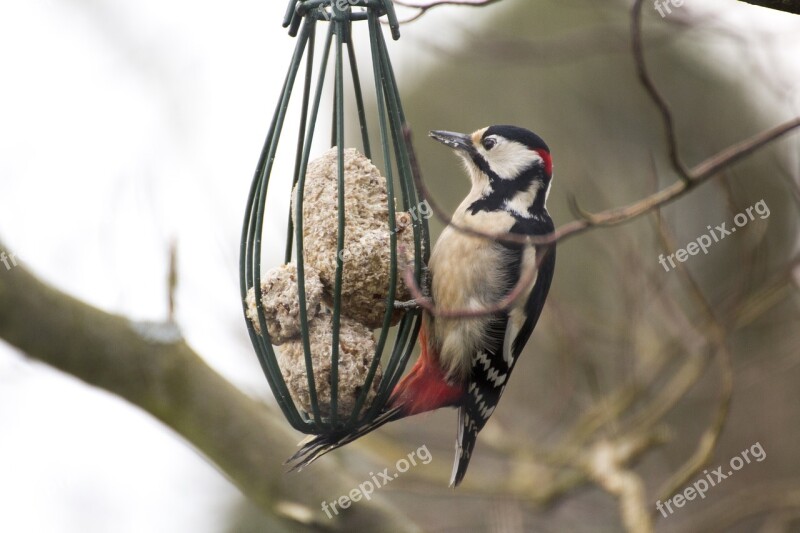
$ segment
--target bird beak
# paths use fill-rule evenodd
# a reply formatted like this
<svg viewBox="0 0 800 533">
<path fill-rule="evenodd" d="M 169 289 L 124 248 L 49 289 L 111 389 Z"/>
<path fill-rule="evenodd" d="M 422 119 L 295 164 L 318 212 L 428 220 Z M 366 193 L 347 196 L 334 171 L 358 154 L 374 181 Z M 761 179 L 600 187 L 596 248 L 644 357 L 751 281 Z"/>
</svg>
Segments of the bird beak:
<svg viewBox="0 0 800 533">
<path fill-rule="evenodd" d="M 473 149 L 473 146 L 471 136 L 464 134 L 445 131 L 439 131 L 436 130 L 429 132 L 429 136 L 438 141 L 454 149 L 469 152 Z"/>
</svg>

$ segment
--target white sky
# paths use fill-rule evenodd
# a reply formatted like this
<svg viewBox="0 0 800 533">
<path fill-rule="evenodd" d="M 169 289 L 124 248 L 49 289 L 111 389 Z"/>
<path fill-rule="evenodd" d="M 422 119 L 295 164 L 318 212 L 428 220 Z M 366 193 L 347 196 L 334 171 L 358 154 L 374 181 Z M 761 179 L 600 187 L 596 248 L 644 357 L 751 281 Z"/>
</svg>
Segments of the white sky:
<svg viewBox="0 0 800 533">
<path fill-rule="evenodd" d="M 129 3 L 94 0 L 29 0 L 0 3 L 0 237 L 33 271 L 56 286 L 96 306 L 137 319 L 164 319 L 167 246 L 172 237 L 179 242 L 180 280 L 178 319 L 192 345 L 217 369 L 250 393 L 267 395 L 267 386 L 245 334 L 238 299 L 237 265 L 240 224 L 250 180 L 294 43 L 280 26 L 286 0 L 236 0 L 224 3 L 148 0 Z M 238 492 L 178 437 L 145 414 L 114 397 L 26 359 L 0 343 L 0 532 L 131 532 L 220 531 L 226 508 Z M 474 9 L 434 10 L 421 24 L 404 28 L 405 57 L 394 56 L 399 78 L 421 73 L 430 54 L 421 54 L 414 36 L 429 35 L 433 22 L 458 18 L 459 28 L 478 24 Z M 453 38 L 439 30 L 438 38 Z"/>
<path fill-rule="evenodd" d="M 286 1 L 240 0 L 225 3 L 143 0 L 131 3 L 90 0 L 28 0 L 0 3 L 0 237 L 28 268 L 63 290 L 104 309 L 137 319 L 160 320 L 166 313 L 165 280 L 167 248 L 172 237 L 178 240 L 180 277 L 178 319 L 189 341 L 214 367 L 249 392 L 268 396 L 267 385 L 246 335 L 238 301 L 238 239 L 249 183 L 295 42 L 280 25 Z M 226 508 L 239 493 L 178 437 L 145 414 L 111 395 L 27 359 L 0 343 L 0 532 L 132 532 L 220 531 Z M 425 31 L 424 23 L 404 34 Z"/>
</svg>

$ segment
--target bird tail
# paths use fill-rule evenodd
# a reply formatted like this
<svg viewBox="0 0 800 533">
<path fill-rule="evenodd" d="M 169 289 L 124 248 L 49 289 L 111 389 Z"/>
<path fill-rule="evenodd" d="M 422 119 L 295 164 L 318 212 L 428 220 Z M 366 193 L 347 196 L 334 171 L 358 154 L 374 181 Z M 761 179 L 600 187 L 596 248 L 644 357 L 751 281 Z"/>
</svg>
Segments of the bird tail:
<svg viewBox="0 0 800 533">
<path fill-rule="evenodd" d="M 463 386 L 448 384 L 436 360 L 436 355 L 428 345 L 424 327 L 420 332 L 421 354 L 410 373 L 399 382 L 393 390 L 385 410 L 374 419 L 346 432 L 335 432 L 313 436 L 301 444 L 301 449 L 284 463 L 291 464 L 290 471 L 299 470 L 313 462 L 320 457 L 369 433 L 389 422 L 442 407 L 456 405 L 463 395 Z"/>
<path fill-rule="evenodd" d="M 465 406 L 459 407 L 459 424 L 455 450 L 455 458 L 450 483 L 450 487 L 456 488 L 462 481 L 465 475 L 476 443 L 479 430 L 473 418 L 470 416 Z"/>
<path fill-rule="evenodd" d="M 373 420 L 345 433 L 336 432 L 317 435 L 300 443 L 301 449 L 283 464 L 291 465 L 289 471 L 300 470 L 324 455 L 349 443 L 377 429 L 387 423 L 407 416 L 401 406 L 394 406 L 381 413 Z"/>
</svg>

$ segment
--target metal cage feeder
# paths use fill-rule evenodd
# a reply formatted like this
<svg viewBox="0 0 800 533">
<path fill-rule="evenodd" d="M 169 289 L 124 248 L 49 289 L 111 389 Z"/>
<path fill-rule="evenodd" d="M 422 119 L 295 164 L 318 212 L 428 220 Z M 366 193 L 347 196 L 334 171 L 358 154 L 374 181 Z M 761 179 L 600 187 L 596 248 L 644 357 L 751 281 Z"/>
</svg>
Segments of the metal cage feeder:
<svg viewBox="0 0 800 533">
<path fill-rule="evenodd" d="M 391 0 L 290 0 L 284 21 L 290 35 L 297 39 L 294 53 L 254 176 L 247 203 L 242 236 L 240 262 L 240 288 L 248 331 L 260 363 L 279 406 L 290 424 L 299 431 L 311 434 L 323 434 L 349 430 L 377 416 L 384 408 L 394 387 L 402 375 L 415 344 L 421 323 L 419 310 L 406 311 L 396 326 L 392 324 L 402 273 L 399 269 L 396 214 L 398 209 L 408 212 L 421 203 L 414 185 L 408 151 L 403 134 L 405 119 L 380 20 L 385 15 L 395 40 L 399 38 L 399 25 Z M 340 379 L 339 370 L 341 321 L 347 310 L 342 300 L 346 218 L 345 199 L 348 192 L 345 185 L 345 60 L 348 65 L 358 123 L 355 137 L 360 139 L 364 156 L 372 161 L 371 136 L 377 130 L 386 188 L 390 261 L 383 319 L 367 374 L 352 410 L 344 415 L 339 408 Z M 265 211 L 271 175 L 293 90 L 303 62 L 305 66 L 292 184 L 297 205 L 286 224 L 286 247 L 284 263 L 295 262 L 301 341 L 311 409 L 299 408 L 288 387 L 269 333 L 259 289 L 262 285 L 262 245 L 274 232 L 265 232 Z M 320 404 L 309 337 L 309 311 L 306 292 L 307 252 L 304 248 L 304 193 L 309 161 L 333 49 L 333 104 L 331 122 L 331 148 L 336 147 L 336 249 L 335 276 L 330 295 L 331 334 L 329 383 L 330 403 L 327 415 Z M 353 22 L 368 25 L 377 118 L 371 125 L 367 121 L 352 32 Z M 413 224 L 413 267 L 416 280 L 420 281 L 430 245 L 427 223 L 424 217 L 415 217 Z M 327 25 L 316 78 L 314 74 L 316 34 Z M 258 327 L 248 317 L 247 294 L 253 287 Z M 376 387 L 376 373 L 383 357 L 382 377 Z M 370 390 L 374 394 L 370 405 L 366 405 Z M 395 334 L 393 343 L 388 342 L 392 328 Z"/>
</svg>

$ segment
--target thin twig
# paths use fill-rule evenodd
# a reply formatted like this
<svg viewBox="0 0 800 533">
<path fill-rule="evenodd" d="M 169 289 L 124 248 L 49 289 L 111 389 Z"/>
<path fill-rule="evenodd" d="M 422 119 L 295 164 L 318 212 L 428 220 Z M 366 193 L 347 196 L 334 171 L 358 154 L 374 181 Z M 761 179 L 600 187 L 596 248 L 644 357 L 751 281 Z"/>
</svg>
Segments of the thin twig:
<svg viewBox="0 0 800 533">
<path fill-rule="evenodd" d="M 726 341 L 727 333 L 725 327 L 715 314 L 711 305 L 703 293 L 698 283 L 683 263 L 679 262 L 676 268 L 707 319 L 710 343 L 716 346 L 715 352 L 721 379 L 720 399 L 713 422 L 702 435 L 695 451 L 676 472 L 664 484 L 658 493 L 661 499 L 668 499 L 708 463 L 712 456 L 723 430 L 729 412 L 733 391 L 732 355 Z M 675 248 L 674 240 L 660 215 L 660 211 L 656 210 L 661 241 L 668 252 L 673 252 Z"/>
<path fill-rule="evenodd" d="M 394 4 L 401 6 L 419 10 L 414 15 L 407 19 L 401 21 L 401 24 L 412 22 L 420 18 L 429 10 L 433 8 L 446 5 L 457 6 L 481 7 L 499 2 L 501 0 L 439 0 L 424 2 L 409 2 L 405 0 L 395 0 Z"/>
<path fill-rule="evenodd" d="M 658 109 L 661 116 L 667 139 L 669 159 L 674 169 L 684 181 L 690 181 L 690 172 L 680 158 L 674 126 L 672 114 L 666 101 L 648 73 L 643 50 L 641 20 L 642 0 L 637 0 L 632 8 L 631 19 L 631 27 L 632 49 L 637 75 L 641 83 Z"/>
<path fill-rule="evenodd" d="M 175 323 L 176 294 L 178 282 L 177 251 L 177 243 L 174 238 L 170 243 L 169 247 L 167 284 L 168 286 L 168 322 Z"/>
<path fill-rule="evenodd" d="M 788 479 L 768 483 L 752 484 L 705 506 L 701 512 L 693 518 L 692 524 L 684 529 L 692 533 L 726 532 L 736 529 L 736 525 L 748 518 L 768 512 L 785 509 L 792 510 L 800 509 L 800 479 Z"/>
</svg>

